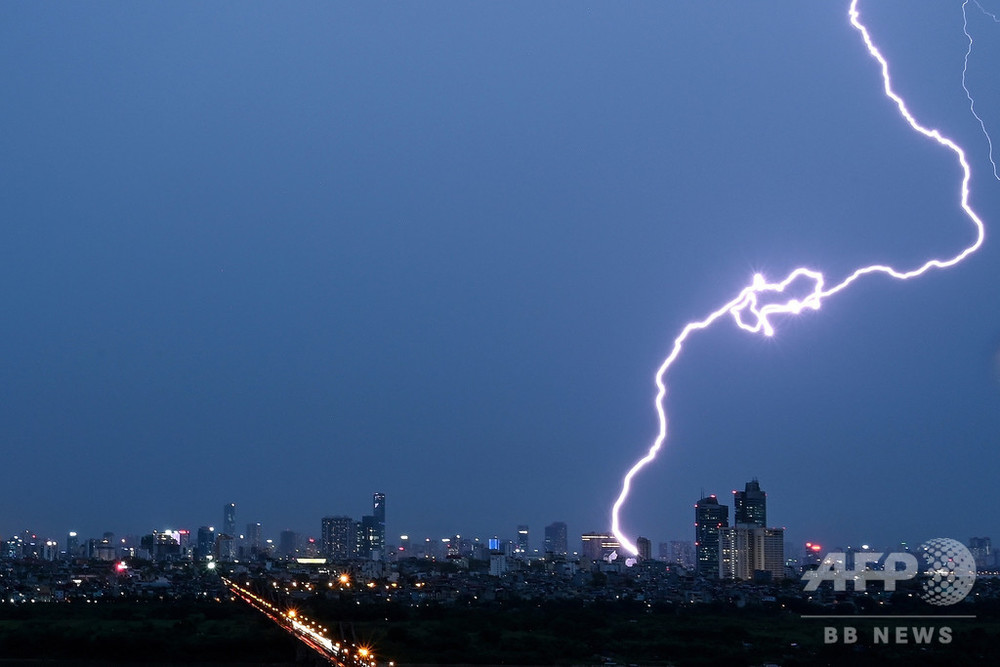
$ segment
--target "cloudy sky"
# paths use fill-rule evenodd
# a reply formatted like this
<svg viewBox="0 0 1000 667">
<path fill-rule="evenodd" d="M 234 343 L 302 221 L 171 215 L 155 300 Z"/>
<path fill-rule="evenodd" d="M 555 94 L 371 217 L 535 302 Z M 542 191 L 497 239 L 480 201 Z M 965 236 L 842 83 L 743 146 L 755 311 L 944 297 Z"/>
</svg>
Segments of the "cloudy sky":
<svg viewBox="0 0 1000 667">
<path fill-rule="evenodd" d="M 285 527 L 318 534 L 322 515 L 368 513 L 372 491 L 386 492 L 390 536 L 513 535 L 516 525 L 567 521 L 571 535 L 606 528 L 622 475 L 656 435 L 653 375 L 681 327 L 731 299 L 757 271 L 776 279 L 800 264 L 823 270 L 832 282 L 873 261 L 910 269 L 930 257 L 951 257 L 973 240 L 973 228 L 957 207 L 960 173 L 953 155 L 910 131 L 884 96 L 879 71 L 848 22 L 846 3 L 546 2 L 495 3 L 3 3 L 0 10 L 0 357 L 0 536 L 21 530 L 135 533 L 221 523 L 223 502 L 238 503 L 238 522 L 261 521 L 269 537 Z M 775 338 L 748 336 L 726 321 L 692 339 L 667 379 L 671 437 L 660 459 L 641 473 L 623 516 L 626 531 L 659 540 L 693 537 L 693 504 L 703 492 L 727 495 L 755 475 L 769 495 L 769 520 L 798 540 L 883 543 L 1000 533 L 991 513 L 969 510 L 993 499 L 1000 478 L 1000 249 L 988 229 L 985 247 L 961 266 L 906 284 L 875 276 L 830 299 L 820 312 L 777 321 Z M 962 6 L 955 2 L 862 4 L 863 17 L 891 62 L 897 88 L 923 123 L 939 127 L 969 149 L 974 204 L 988 225 L 1000 224 L 1000 185 L 991 174 L 986 141 L 962 91 Z M 975 9 L 969 84 L 987 128 L 1000 129 L 1000 95 L 992 73 L 1000 55 L 1000 25 Z"/>
</svg>

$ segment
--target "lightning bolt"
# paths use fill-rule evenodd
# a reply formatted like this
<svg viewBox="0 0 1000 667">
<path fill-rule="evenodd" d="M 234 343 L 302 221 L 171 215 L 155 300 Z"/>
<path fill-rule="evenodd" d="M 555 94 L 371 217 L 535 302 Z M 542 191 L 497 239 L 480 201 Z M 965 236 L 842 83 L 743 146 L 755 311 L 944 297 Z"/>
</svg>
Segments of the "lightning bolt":
<svg viewBox="0 0 1000 667">
<path fill-rule="evenodd" d="M 858 31 L 870 55 L 880 65 L 885 94 L 896 106 L 899 113 L 915 132 L 933 140 L 953 153 L 961 168 L 960 206 L 975 228 L 975 239 L 971 244 L 949 259 L 931 259 L 916 268 L 902 271 L 886 265 L 872 265 L 859 268 L 837 284 L 827 288 L 823 273 L 806 267 L 795 268 L 783 281 L 769 282 L 762 274 L 755 274 L 751 282 L 734 297 L 702 319 L 687 323 L 675 339 L 670 353 L 657 370 L 655 377 L 657 392 L 654 403 L 659 423 L 658 435 L 644 456 L 634 463 L 623 479 L 621 491 L 611 510 L 612 531 L 621 546 L 633 555 L 638 555 L 637 546 L 622 533 L 618 514 L 628 497 L 634 476 L 654 459 L 666 440 L 668 422 L 664 406 L 666 391 L 664 376 L 681 354 L 684 344 L 692 334 L 707 328 L 726 315 L 731 316 L 738 327 L 748 332 L 770 336 L 774 334 L 771 317 L 799 313 L 805 310 L 819 310 L 825 299 L 845 289 L 861 277 L 873 274 L 884 274 L 899 280 L 905 280 L 919 276 L 932 269 L 941 269 L 954 266 L 979 249 L 984 240 L 985 230 L 983 222 L 969 204 L 971 169 L 963 149 L 939 131 L 922 126 L 910 112 L 904 100 L 893 90 L 887 61 L 873 41 L 866 26 L 861 22 L 856 0 L 852 0 L 848 13 L 851 25 Z M 812 288 L 805 296 L 781 298 L 792 284 L 804 282 Z"/>
<path fill-rule="evenodd" d="M 962 87 L 969 102 L 970 111 L 979 124 L 988 144 L 988 157 L 993 169 L 993 176 L 1000 181 L 997 165 L 993 157 L 993 147 L 991 139 L 984 122 L 975 110 L 975 101 L 967 86 L 967 75 L 968 63 L 973 47 L 973 40 L 968 27 L 968 7 L 970 0 L 964 0 L 962 7 L 963 17 L 963 32 L 967 38 L 968 46 L 963 60 L 962 79 Z M 1000 23 L 1000 18 L 995 14 L 988 11 L 976 0 L 972 0 L 982 13 L 991 18 L 996 23 Z"/>
</svg>

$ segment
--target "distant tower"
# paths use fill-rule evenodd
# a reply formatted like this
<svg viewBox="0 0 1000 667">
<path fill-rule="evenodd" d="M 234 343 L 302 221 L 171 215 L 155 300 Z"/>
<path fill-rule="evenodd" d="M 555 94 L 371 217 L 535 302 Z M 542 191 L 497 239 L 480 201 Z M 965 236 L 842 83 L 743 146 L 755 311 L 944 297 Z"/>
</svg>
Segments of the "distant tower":
<svg viewBox="0 0 1000 667">
<path fill-rule="evenodd" d="M 528 556 L 529 550 L 529 525 L 518 525 L 517 528 L 516 551 L 519 557 L 523 558 Z"/>
<path fill-rule="evenodd" d="M 262 526 L 260 522 L 247 523 L 246 534 L 245 538 L 247 546 L 251 555 L 262 553 Z"/>
<path fill-rule="evenodd" d="M 365 560 L 380 560 L 380 555 L 376 548 L 378 537 L 377 521 L 373 515 L 364 515 L 361 521 L 356 523 L 356 535 L 355 539 L 356 543 L 356 556 Z"/>
<path fill-rule="evenodd" d="M 565 556 L 568 552 L 568 535 L 566 522 L 555 522 L 545 527 L 544 535 L 544 550 L 546 555 L 551 554 L 559 556 Z"/>
<path fill-rule="evenodd" d="M 214 555 L 215 531 L 214 527 L 208 526 L 203 526 L 198 529 L 197 535 L 196 552 L 196 559 L 200 561 L 210 560 L 208 559 Z"/>
<path fill-rule="evenodd" d="M 371 557 L 375 560 L 384 560 L 386 547 L 386 509 L 385 505 L 386 499 L 385 494 L 381 492 L 375 492 L 373 495 L 373 505 L 374 533 L 372 537 L 371 550 Z"/>
<path fill-rule="evenodd" d="M 71 530 L 68 534 L 66 542 L 66 555 L 68 559 L 76 558 L 79 554 L 79 540 L 77 532 Z"/>
<path fill-rule="evenodd" d="M 288 559 L 295 558 L 298 551 L 299 534 L 291 530 L 283 530 L 279 536 L 279 546 L 278 551 L 280 557 Z"/>
<path fill-rule="evenodd" d="M 717 496 L 713 494 L 698 501 L 695 506 L 695 531 L 696 563 L 697 571 L 700 575 L 714 578 L 718 576 L 719 568 L 719 534 L 720 528 L 728 527 L 728 506 L 718 504 Z"/>
<path fill-rule="evenodd" d="M 987 570 L 992 569 L 995 565 L 995 557 L 993 551 L 990 537 L 973 537 L 969 539 L 969 549 L 975 561 L 976 566 L 978 570 Z"/>
<path fill-rule="evenodd" d="M 734 491 L 734 496 L 735 524 L 751 524 L 761 527 L 765 527 L 767 523 L 766 518 L 766 493 L 761 491 L 758 479 L 754 478 L 746 483 L 744 492 Z"/>
<path fill-rule="evenodd" d="M 639 536 L 636 541 L 637 554 L 640 561 L 644 561 L 651 560 L 651 552 L 652 550 L 651 541 L 647 538 Z"/>
<path fill-rule="evenodd" d="M 229 503 L 224 506 L 224 510 L 223 533 L 231 537 L 235 537 L 236 533 L 236 503 Z"/>
</svg>

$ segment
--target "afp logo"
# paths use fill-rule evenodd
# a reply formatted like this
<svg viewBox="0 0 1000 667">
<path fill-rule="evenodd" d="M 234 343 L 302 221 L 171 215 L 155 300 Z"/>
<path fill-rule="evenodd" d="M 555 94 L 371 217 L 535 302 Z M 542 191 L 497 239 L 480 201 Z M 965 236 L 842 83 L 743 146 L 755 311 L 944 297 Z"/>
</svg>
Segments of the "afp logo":
<svg viewBox="0 0 1000 667">
<path fill-rule="evenodd" d="M 802 577 L 806 584 L 804 590 L 814 592 L 823 581 L 832 581 L 834 591 L 845 591 L 847 581 L 851 581 L 855 592 L 864 590 L 868 582 L 876 580 L 883 581 L 884 591 L 895 591 L 897 581 L 912 579 L 920 575 L 922 588 L 921 598 L 931 604 L 941 606 L 953 605 L 963 600 L 971 590 L 976 578 L 976 568 L 974 558 L 966 547 L 958 541 L 948 538 L 934 538 L 920 545 L 916 551 L 923 561 L 923 571 L 916 555 L 906 552 L 857 552 L 853 554 L 853 562 L 849 563 L 845 552 L 832 552 L 827 554 L 817 569 L 805 572 Z"/>
</svg>

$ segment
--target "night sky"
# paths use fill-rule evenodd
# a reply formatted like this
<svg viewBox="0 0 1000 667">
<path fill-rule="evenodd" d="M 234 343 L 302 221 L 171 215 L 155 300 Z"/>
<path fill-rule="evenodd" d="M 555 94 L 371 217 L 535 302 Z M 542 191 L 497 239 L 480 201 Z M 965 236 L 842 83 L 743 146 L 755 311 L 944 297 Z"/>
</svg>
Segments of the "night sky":
<svg viewBox="0 0 1000 667">
<path fill-rule="evenodd" d="M 236 501 L 239 525 L 261 520 L 267 538 L 286 528 L 317 534 L 322 515 L 370 513 L 372 491 L 387 493 L 388 536 L 514 535 L 516 524 L 529 523 L 536 547 L 548 522 L 567 521 L 573 549 L 581 532 L 606 529 L 621 477 L 656 435 L 653 375 L 683 325 L 729 301 L 757 270 L 775 279 L 806 263 L 837 281 L 858 266 L 879 261 L 908 270 L 932 256 L 950 257 L 974 240 L 973 228 L 957 207 L 960 172 L 952 154 L 909 130 L 883 93 L 879 71 L 848 22 L 846 3 L 498 2 L 494 3 L 0 3 L 0 536 L 27 529 L 49 536 L 139 533 L 222 522 L 222 504 Z M 727 319 L 692 339 L 667 379 L 671 436 L 659 459 L 640 474 L 622 519 L 629 535 L 693 540 L 693 505 L 703 491 L 725 496 L 755 476 L 769 496 L 768 523 L 787 527 L 789 540 L 852 544 L 1000 534 L 993 507 L 1000 469 L 1000 250 L 990 231 L 1000 223 L 1000 184 L 992 178 L 985 139 L 960 85 L 965 48 L 960 0 L 944 3 L 864 2 L 861 15 L 890 61 L 896 85 L 922 123 L 939 127 L 967 148 L 974 173 L 972 203 L 988 226 L 985 247 L 960 266 L 906 283 L 873 276 L 826 302 L 821 311 L 777 320 L 771 340 L 741 332 Z M 1000 131 L 1000 26 L 972 7 L 969 84 L 987 128 Z"/>
</svg>

